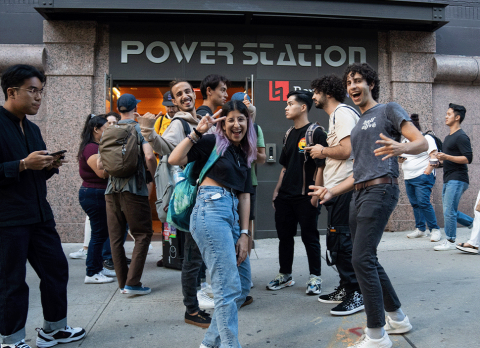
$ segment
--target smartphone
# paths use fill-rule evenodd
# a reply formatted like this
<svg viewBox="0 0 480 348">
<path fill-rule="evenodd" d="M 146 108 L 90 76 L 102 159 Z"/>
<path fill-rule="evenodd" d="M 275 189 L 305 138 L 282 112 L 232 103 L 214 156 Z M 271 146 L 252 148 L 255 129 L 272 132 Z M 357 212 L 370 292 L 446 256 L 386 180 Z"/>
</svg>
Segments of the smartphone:
<svg viewBox="0 0 480 348">
<path fill-rule="evenodd" d="M 67 152 L 67 150 L 62 150 L 57 152 L 51 153 L 46 154 L 49 156 L 54 156 L 61 155 Z"/>
</svg>

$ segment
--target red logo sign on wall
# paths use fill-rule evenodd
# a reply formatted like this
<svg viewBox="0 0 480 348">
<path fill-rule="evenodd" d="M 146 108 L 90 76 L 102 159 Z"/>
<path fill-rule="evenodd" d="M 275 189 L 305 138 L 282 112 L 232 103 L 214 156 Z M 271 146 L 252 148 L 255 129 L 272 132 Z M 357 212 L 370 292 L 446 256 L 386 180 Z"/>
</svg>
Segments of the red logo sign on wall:
<svg viewBox="0 0 480 348">
<path fill-rule="evenodd" d="M 289 81 L 274 81 L 269 81 L 269 101 L 287 101 L 287 96 L 289 92 Z M 273 82 L 274 82 L 274 88 L 273 86 Z"/>
</svg>

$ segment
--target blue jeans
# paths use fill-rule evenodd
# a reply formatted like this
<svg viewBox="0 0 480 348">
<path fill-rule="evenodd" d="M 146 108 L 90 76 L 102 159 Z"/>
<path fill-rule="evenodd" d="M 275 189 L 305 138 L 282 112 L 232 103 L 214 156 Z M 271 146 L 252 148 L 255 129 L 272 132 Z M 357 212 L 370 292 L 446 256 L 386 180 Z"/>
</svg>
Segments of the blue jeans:
<svg viewBox="0 0 480 348">
<path fill-rule="evenodd" d="M 211 277 L 215 308 L 210 325 L 204 337 L 203 344 L 208 347 L 241 347 L 238 338 L 238 310 L 245 300 L 250 290 L 251 278 L 250 264 L 248 256 L 241 265 L 237 267 L 235 246 L 240 236 L 239 216 L 237 211 L 238 199 L 224 188 L 213 186 L 200 186 L 196 202 L 191 216 L 190 225 L 192 236 L 196 241 Z M 212 199 L 214 195 L 218 196 Z"/>
<path fill-rule="evenodd" d="M 81 185 L 79 192 L 79 199 L 81 207 L 89 217 L 91 226 L 91 237 L 88 248 L 86 263 L 86 275 L 91 277 L 103 270 L 102 248 L 109 235 L 108 233 L 107 218 L 105 196 L 105 189 L 86 188 Z"/>
<path fill-rule="evenodd" d="M 430 201 L 431 192 L 436 179 L 433 174 L 427 175 L 423 174 L 415 178 L 407 180 L 405 180 L 406 192 L 413 209 L 415 220 L 415 227 L 421 231 L 425 231 L 427 224 L 430 231 L 433 229 L 439 229 L 433 207 Z"/>
<path fill-rule="evenodd" d="M 442 198 L 444 219 L 445 233 L 448 239 L 455 242 L 456 236 L 456 230 L 457 222 L 465 226 L 470 226 L 473 222 L 473 218 L 457 210 L 461 196 L 469 188 L 469 184 L 465 182 L 456 180 L 451 180 L 443 184 Z"/>
</svg>

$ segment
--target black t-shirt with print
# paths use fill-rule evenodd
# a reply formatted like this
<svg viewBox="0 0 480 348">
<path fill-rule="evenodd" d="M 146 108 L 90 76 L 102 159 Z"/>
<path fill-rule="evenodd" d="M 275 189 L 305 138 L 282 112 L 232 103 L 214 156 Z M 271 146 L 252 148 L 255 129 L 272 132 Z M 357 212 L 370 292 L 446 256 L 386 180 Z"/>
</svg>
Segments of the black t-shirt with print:
<svg viewBox="0 0 480 348">
<path fill-rule="evenodd" d="M 251 170 L 247 165 L 247 160 L 245 154 L 240 147 L 230 145 L 223 154 L 207 172 L 206 176 L 227 187 L 243 193 L 253 193 L 253 188 L 251 178 Z M 196 161 L 194 167 L 194 173 L 199 175 L 201 170 L 211 154 L 216 144 L 216 137 L 212 134 L 206 134 L 191 148 L 187 155 L 188 162 Z"/>
<path fill-rule="evenodd" d="M 303 199 L 308 196 L 309 186 L 314 184 L 314 177 L 317 167 L 321 167 L 325 165 L 325 159 L 312 159 L 307 153 L 307 161 L 305 164 L 305 183 L 303 176 L 303 169 L 305 158 L 304 149 L 306 145 L 305 135 L 307 130 L 311 123 L 310 123 L 299 129 L 292 129 L 283 148 L 279 161 L 286 169 L 281 186 L 279 190 L 279 197 L 286 199 Z M 327 147 L 327 137 L 325 133 L 321 128 L 317 128 L 313 135 L 313 143 Z"/>
</svg>

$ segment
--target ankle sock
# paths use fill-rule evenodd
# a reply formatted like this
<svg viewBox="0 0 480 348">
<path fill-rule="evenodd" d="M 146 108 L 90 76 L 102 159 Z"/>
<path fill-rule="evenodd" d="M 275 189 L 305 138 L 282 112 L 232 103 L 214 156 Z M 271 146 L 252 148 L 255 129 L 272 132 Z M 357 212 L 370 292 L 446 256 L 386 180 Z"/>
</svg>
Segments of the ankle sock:
<svg viewBox="0 0 480 348">
<path fill-rule="evenodd" d="M 403 321 L 405 317 L 405 315 L 401 308 L 398 308 L 396 311 L 392 312 L 387 312 L 387 314 L 392 320 L 397 321 Z"/>
<path fill-rule="evenodd" d="M 373 339 L 380 339 L 385 335 L 385 331 L 383 327 L 381 328 L 366 328 L 365 331 L 366 335 Z"/>
</svg>

